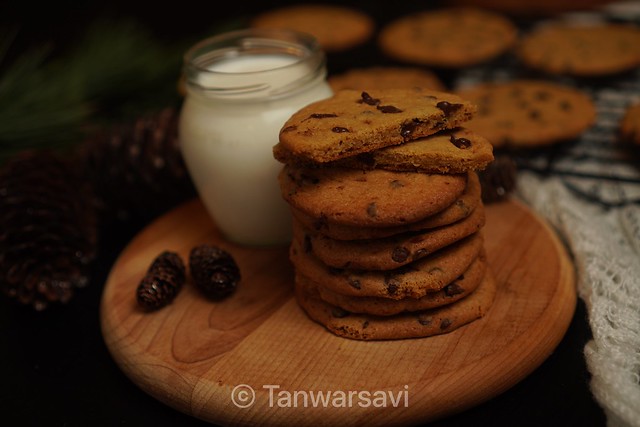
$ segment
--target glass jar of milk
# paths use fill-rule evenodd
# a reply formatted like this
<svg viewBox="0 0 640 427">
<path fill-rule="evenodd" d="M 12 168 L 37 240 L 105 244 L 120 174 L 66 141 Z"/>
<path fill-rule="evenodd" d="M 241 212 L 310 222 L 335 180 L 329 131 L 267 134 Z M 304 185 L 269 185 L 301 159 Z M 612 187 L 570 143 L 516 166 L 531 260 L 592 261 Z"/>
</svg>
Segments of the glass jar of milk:
<svg viewBox="0 0 640 427">
<path fill-rule="evenodd" d="M 250 29 L 227 33 L 204 40 L 190 48 L 185 55 L 186 96 L 181 111 L 179 134 L 182 153 L 191 177 L 207 210 L 225 237 L 234 242 L 249 245 L 275 245 L 289 243 L 291 236 L 291 215 L 280 193 L 277 177 L 282 165 L 274 159 L 272 149 L 278 141 L 279 132 L 285 121 L 295 112 L 311 102 L 331 96 L 332 92 L 326 81 L 326 58 L 313 36 L 282 30 L 262 30 Z"/>
</svg>

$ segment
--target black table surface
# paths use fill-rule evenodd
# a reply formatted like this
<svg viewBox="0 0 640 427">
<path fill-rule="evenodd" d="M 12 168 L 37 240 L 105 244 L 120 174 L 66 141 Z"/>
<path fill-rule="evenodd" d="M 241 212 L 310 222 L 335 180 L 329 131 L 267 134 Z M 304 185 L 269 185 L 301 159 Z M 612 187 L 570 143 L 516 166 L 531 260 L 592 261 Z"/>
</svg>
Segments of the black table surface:
<svg viewBox="0 0 640 427">
<path fill-rule="evenodd" d="M 123 425 L 148 426 L 194 426 L 207 424 L 160 403 L 133 384 L 119 369 L 111 357 L 100 333 L 99 307 L 103 285 L 116 258 L 125 245 L 146 225 L 146 221 L 133 221 L 102 231 L 99 255 L 94 265 L 90 285 L 79 291 L 70 303 L 39 313 L 0 297 L 0 426 L 104 426 Z M 529 376 L 506 392 L 474 408 L 435 422 L 434 426 L 541 426 L 605 426 L 605 416 L 589 391 L 589 376 L 582 351 L 590 336 L 584 304 L 579 300 L 573 320 L 563 340 L 546 361 Z M 169 38 L 209 26 L 215 21 L 258 12 L 285 3 L 269 1 L 228 5 L 224 13 L 215 8 L 216 2 L 189 1 L 163 6 L 148 1 L 114 2 L 109 10 L 135 17 L 153 29 L 159 36 Z M 36 42 L 51 37 L 65 44 L 81 33 L 81 24 L 103 12 L 88 2 L 61 2 L 42 3 L 40 13 L 30 12 L 31 2 L 10 2 L 2 22 L 19 22 Z M 349 2 L 368 11 L 381 23 L 427 5 L 410 2 Z M 374 47 L 368 46 L 357 54 L 329 56 L 329 72 L 338 72 L 351 66 L 376 62 Z"/>
</svg>

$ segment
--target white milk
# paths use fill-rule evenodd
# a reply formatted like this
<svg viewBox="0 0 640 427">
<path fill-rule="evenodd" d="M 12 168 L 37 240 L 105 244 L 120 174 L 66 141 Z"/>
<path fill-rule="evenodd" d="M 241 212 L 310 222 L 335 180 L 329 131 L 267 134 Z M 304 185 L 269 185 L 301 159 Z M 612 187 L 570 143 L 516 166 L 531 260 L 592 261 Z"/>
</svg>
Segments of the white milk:
<svg viewBox="0 0 640 427">
<path fill-rule="evenodd" d="M 188 92 L 182 108 L 179 131 L 182 152 L 191 177 L 206 208 L 225 236 L 234 242 L 251 245 L 287 244 L 291 237 L 291 214 L 280 193 L 277 176 L 283 166 L 273 158 L 272 148 L 278 141 L 278 134 L 284 123 L 293 113 L 311 102 L 331 96 L 332 92 L 325 80 L 324 56 L 316 47 L 295 49 L 274 47 L 267 42 L 268 49 L 260 48 L 261 39 L 253 37 L 250 49 L 239 47 L 237 51 L 226 49 L 224 55 L 210 55 L 208 63 L 200 63 L 197 70 L 187 68 Z M 235 31 L 236 41 L 244 35 Z M 281 37 L 277 33 L 269 37 Z M 221 49 L 214 43 L 217 52 Z"/>
</svg>

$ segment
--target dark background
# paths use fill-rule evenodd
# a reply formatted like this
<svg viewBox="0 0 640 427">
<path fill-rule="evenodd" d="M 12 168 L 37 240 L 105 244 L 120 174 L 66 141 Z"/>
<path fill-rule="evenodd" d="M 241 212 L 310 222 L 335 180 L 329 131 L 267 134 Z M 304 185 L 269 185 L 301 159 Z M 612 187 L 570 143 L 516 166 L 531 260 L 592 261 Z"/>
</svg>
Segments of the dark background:
<svg viewBox="0 0 640 427">
<path fill-rule="evenodd" d="M 135 386 L 115 365 L 101 337 L 99 321 L 99 306 L 103 284 L 116 257 L 129 240 L 147 223 L 146 219 L 119 223 L 102 231 L 98 258 L 93 268 L 90 286 L 79 291 L 68 305 L 54 306 L 42 313 L 18 305 L 4 297 L 0 299 L 0 425 L 21 426 L 83 426 L 88 425 L 185 426 L 205 424 L 160 403 Z M 23 51 L 46 42 L 53 42 L 54 54 L 62 54 L 79 39 L 94 20 L 107 16 L 113 18 L 132 17 L 160 40 L 172 43 L 178 40 L 188 45 L 229 21 L 247 19 L 258 12 L 293 2 L 274 1 L 221 3 L 188 0 L 174 3 L 159 3 L 147 1 L 117 1 L 104 5 L 86 1 L 64 1 L 36 3 L 21 1 L 10 1 L 0 4 L 0 25 L 19 29 L 6 61 Z M 604 415 L 593 399 L 588 388 L 589 378 L 583 356 L 583 347 L 590 337 L 584 306 L 580 301 L 567 334 L 554 353 L 531 375 L 510 390 L 486 403 L 461 414 L 436 422 L 437 426 L 474 426 L 481 425 L 504 426 L 599 426 L 605 424 Z M 379 26 L 396 17 L 437 5 L 441 2 L 353 1 L 348 3 L 372 14 Z M 348 54 L 329 55 L 328 69 L 330 73 L 340 72 L 348 67 L 391 63 L 378 53 L 373 42 Z M 454 75 L 441 69 L 439 74 L 447 84 Z"/>
</svg>

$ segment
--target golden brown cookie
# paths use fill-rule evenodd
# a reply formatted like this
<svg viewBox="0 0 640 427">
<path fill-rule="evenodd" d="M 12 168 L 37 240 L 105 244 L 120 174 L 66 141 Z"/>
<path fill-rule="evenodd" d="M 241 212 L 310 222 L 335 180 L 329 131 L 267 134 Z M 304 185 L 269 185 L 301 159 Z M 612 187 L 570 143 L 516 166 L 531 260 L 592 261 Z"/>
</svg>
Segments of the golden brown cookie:
<svg viewBox="0 0 640 427">
<path fill-rule="evenodd" d="M 326 265 L 331 267 L 349 269 L 380 270 L 393 270 L 422 258 L 440 249 L 456 242 L 478 231 L 485 225 L 485 215 L 482 203 L 473 212 L 469 217 L 453 224 L 433 229 L 416 232 L 410 232 L 381 239 L 344 241 L 332 239 L 305 229 L 294 219 L 293 224 L 293 237 L 305 250 L 309 250 Z"/>
<path fill-rule="evenodd" d="M 412 140 L 433 134 L 441 130 L 454 128 L 469 120 L 475 111 L 475 106 L 455 95 L 425 89 L 416 88 L 412 89 L 392 89 L 367 91 L 343 90 L 331 97 L 311 104 L 298 111 L 285 123 L 280 132 L 278 145 L 274 150 L 274 156 L 281 162 L 291 162 L 297 160 L 319 163 L 324 163 Z"/>
<path fill-rule="evenodd" d="M 542 26 L 523 37 L 517 54 L 526 66 L 552 74 L 556 74 L 589 77 L 610 75 L 633 69 L 640 65 L 640 30 L 636 27 L 618 24 L 603 24 L 581 25 L 562 23 L 556 23 Z"/>
<path fill-rule="evenodd" d="M 466 187 L 467 174 L 450 175 L 395 172 L 377 169 L 368 171 L 340 168 L 308 168 L 292 165 L 285 165 L 279 175 L 279 183 L 283 198 L 292 206 L 310 216 L 345 225 L 384 227 L 395 226 L 413 222 L 427 217 L 443 210 L 461 196 Z"/>
<path fill-rule="evenodd" d="M 640 146 L 640 103 L 636 103 L 629 105 L 620 123 L 619 133 L 623 141 L 635 144 Z"/>
<path fill-rule="evenodd" d="M 485 274 L 486 268 L 486 257 L 482 255 L 475 259 L 464 273 L 440 290 L 427 293 L 419 298 L 412 298 L 394 299 L 379 297 L 357 297 L 339 294 L 325 287 L 317 281 L 304 276 L 297 272 L 298 276 L 296 280 L 305 280 L 308 286 L 314 286 L 318 292 L 319 297 L 324 301 L 352 313 L 359 313 L 380 316 L 390 316 L 406 312 L 413 312 L 436 308 L 453 303 L 467 296 L 477 289 Z"/>
<path fill-rule="evenodd" d="M 456 174 L 485 169 L 493 159 L 493 145 L 483 136 L 466 128 L 458 128 L 453 130 L 443 131 L 433 135 L 398 145 L 351 157 L 336 161 L 336 166 L 364 169 L 377 168 L 398 171 L 412 171 L 428 173 Z"/>
<path fill-rule="evenodd" d="M 422 230 L 444 226 L 457 222 L 469 216 L 481 201 L 481 186 L 477 174 L 473 172 L 468 174 L 467 185 L 462 195 L 454 202 L 443 210 L 416 222 L 392 227 L 381 227 L 353 226 L 345 225 L 331 221 L 326 217 L 315 217 L 307 214 L 295 208 L 291 207 L 292 214 L 306 229 L 313 230 L 333 239 L 342 240 L 377 239 L 412 231 Z"/>
<path fill-rule="evenodd" d="M 415 67 L 388 67 L 377 66 L 366 68 L 357 68 L 351 69 L 341 74 L 329 77 L 328 82 L 335 93 L 343 89 L 362 90 L 368 91 L 378 89 L 411 88 L 418 87 L 440 91 L 445 91 L 446 87 L 434 73 L 426 69 Z"/>
<path fill-rule="evenodd" d="M 364 43 L 371 37 L 375 29 L 375 23 L 371 17 L 362 11 L 349 7 L 325 4 L 297 4 L 265 12 L 254 18 L 251 25 L 255 28 L 280 28 L 289 29 L 310 34 L 316 38 L 323 49 L 328 52 L 344 51 Z"/>
<path fill-rule="evenodd" d="M 326 327 L 331 332 L 342 337 L 359 340 L 384 340 L 427 337 L 451 332 L 460 327 L 482 317 L 488 312 L 494 301 L 497 289 L 496 282 L 491 270 L 487 268 L 484 278 L 477 289 L 466 297 L 452 304 L 429 310 L 399 314 L 392 316 L 380 316 L 352 313 L 323 301 L 315 289 L 305 287 L 305 283 L 296 281 L 295 288 L 296 298 L 299 304 L 311 319 Z"/>
<path fill-rule="evenodd" d="M 517 29 L 509 19 L 494 12 L 473 8 L 445 8 L 432 11 L 426 11 L 409 15 L 392 22 L 382 29 L 378 41 L 383 52 L 392 58 L 406 62 L 440 67 L 459 68 L 481 63 L 493 59 L 511 48 L 517 40 Z"/>
<path fill-rule="evenodd" d="M 484 136 L 496 147 L 507 145 L 518 147 L 542 146 L 564 141 L 577 137 L 595 122 L 596 112 L 594 104 L 588 95 L 575 88 L 551 82 L 535 80 L 517 80 L 509 82 L 483 83 L 473 87 L 457 91 L 459 95 L 478 105 L 478 112 L 475 118 L 465 125 L 469 129 Z"/>
<path fill-rule="evenodd" d="M 429 293 L 440 291 L 458 278 L 467 270 L 473 261 L 477 259 L 483 248 L 483 237 L 481 233 L 476 233 L 468 237 L 435 252 L 406 266 L 393 270 L 384 271 L 340 269 L 327 267 L 312 254 L 308 247 L 304 248 L 295 238 L 290 246 L 290 259 L 297 272 L 304 276 L 308 277 L 325 288 L 339 294 L 359 298 L 363 297 L 393 299 L 420 298 Z"/>
</svg>

